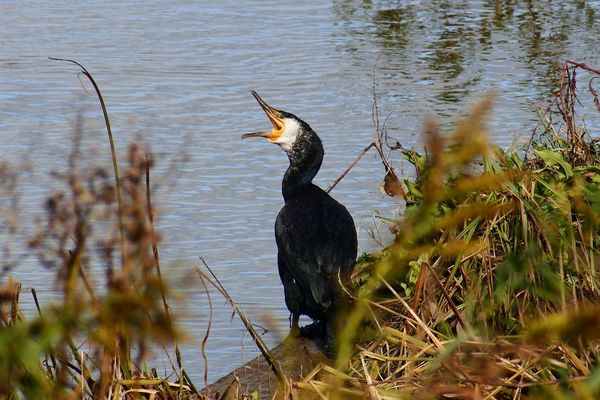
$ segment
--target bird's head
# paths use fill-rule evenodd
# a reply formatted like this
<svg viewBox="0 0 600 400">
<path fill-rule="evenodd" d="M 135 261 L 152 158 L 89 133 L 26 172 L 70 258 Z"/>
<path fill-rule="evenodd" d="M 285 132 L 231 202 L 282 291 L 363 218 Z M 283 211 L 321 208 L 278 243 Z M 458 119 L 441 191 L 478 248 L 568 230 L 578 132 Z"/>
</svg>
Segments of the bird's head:
<svg viewBox="0 0 600 400">
<path fill-rule="evenodd" d="M 307 124 L 292 114 L 274 108 L 268 105 L 255 91 L 250 91 L 264 111 L 274 127 L 269 131 L 261 131 L 244 134 L 241 139 L 245 139 L 251 137 L 265 137 L 270 142 L 280 145 L 285 151 L 289 151 L 296 140 L 302 133 L 310 129 Z"/>
</svg>

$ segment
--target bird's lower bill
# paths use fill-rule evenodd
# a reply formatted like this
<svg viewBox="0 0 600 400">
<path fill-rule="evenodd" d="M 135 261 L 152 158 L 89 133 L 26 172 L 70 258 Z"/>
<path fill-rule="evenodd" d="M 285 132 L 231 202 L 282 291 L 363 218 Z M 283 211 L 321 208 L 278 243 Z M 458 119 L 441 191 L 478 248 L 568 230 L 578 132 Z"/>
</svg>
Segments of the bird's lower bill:
<svg viewBox="0 0 600 400">
<path fill-rule="evenodd" d="M 283 129 L 277 130 L 273 129 L 272 131 L 262 131 L 243 134 L 241 138 L 244 139 L 252 137 L 263 137 L 270 141 L 271 142 L 277 142 L 277 140 L 281 135 L 283 133 Z"/>
</svg>

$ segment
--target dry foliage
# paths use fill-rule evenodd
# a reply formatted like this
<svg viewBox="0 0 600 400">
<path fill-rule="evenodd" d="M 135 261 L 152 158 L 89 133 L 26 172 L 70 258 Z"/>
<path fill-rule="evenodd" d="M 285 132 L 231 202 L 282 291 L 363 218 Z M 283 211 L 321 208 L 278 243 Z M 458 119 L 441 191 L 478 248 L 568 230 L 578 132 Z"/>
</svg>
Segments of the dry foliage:
<svg viewBox="0 0 600 400">
<path fill-rule="evenodd" d="M 381 254 L 381 259 L 357 269 L 356 306 L 346 325 L 335 367 L 321 365 L 295 386 L 294 398 L 428 399 L 447 398 L 482 399 L 523 399 L 527 398 L 592 399 L 600 395 L 600 369 L 596 368 L 600 347 L 598 259 L 600 246 L 600 161 L 597 144 L 582 127 L 575 127 L 575 68 L 583 65 L 568 62 L 556 99 L 544 114 L 544 130 L 532 145 L 532 155 L 510 154 L 490 145 L 484 125 L 491 101 L 479 103 L 450 135 L 441 134 L 433 121 L 426 122 L 426 155 L 402 149 L 403 156 L 416 168 L 416 179 L 402 182 L 406 208 L 402 219 L 392 225 L 397 240 Z"/>
</svg>

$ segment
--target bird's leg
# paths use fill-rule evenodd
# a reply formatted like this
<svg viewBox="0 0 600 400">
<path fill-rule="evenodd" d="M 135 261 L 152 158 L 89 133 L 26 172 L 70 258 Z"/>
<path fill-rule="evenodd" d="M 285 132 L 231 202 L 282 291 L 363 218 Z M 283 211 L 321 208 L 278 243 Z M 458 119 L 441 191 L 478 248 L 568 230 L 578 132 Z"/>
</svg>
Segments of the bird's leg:
<svg viewBox="0 0 600 400">
<path fill-rule="evenodd" d="M 295 336 L 299 336 L 300 334 L 299 319 L 300 315 L 292 312 L 291 317 L 291 324 L 290 335 Z"/>
</svg>

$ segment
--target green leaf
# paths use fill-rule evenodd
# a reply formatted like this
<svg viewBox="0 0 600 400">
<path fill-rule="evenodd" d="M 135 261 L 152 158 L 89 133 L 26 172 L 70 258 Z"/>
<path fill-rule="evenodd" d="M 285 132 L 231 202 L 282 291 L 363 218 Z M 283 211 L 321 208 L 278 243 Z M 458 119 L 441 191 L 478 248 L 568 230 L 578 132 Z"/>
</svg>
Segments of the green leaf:
<svg viewBox="0 0 600 400">
<path fill-rule="evenodd" d="M 544 149 L 539 148 L 534 150 L 537 156 L 541 158 L 545 163 L 549 167 L 559 166 L 562 170 L 564 177 L 568 179 L 573 176 L 573 168 L 564 158 L 562 153 L 554 150 Z"/>
<path fill-rule="evenodd" d="M 418 153 L 413 149 L 409 149 L 402 152 L 404 158 L 412 164 L 414 165 L 418 176 L 424 171 L 427 164 L 427 158 L 424 156 Z"/>
<path fill-rule="evenodd" d="M 586 382 L 586 385 L 589 391 L 593 393 L 599 393 L 600 391 L 600 367 L 596 366 L 590 374 L 589 378 Z"/>
<path fill-rule="evenodd" d="M 422 193 L 414 182 L 407 179 L 405 179 L 404 182 L 407 189 L 407 193 L 406 194 L 408 199 L 416 203 L 418 203 L 422 198 Z"/>
</svg>

